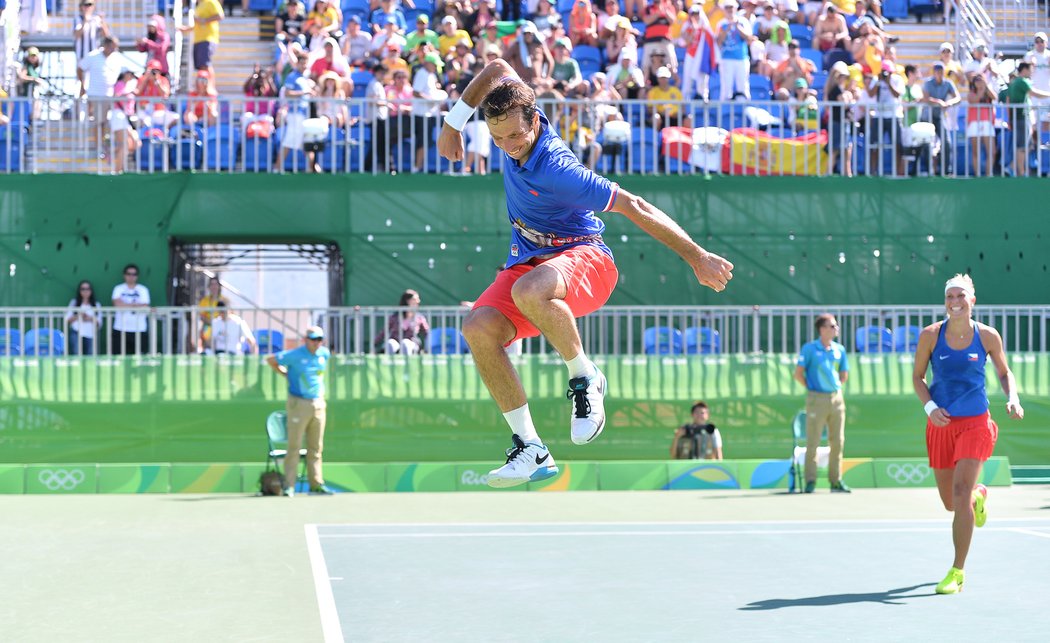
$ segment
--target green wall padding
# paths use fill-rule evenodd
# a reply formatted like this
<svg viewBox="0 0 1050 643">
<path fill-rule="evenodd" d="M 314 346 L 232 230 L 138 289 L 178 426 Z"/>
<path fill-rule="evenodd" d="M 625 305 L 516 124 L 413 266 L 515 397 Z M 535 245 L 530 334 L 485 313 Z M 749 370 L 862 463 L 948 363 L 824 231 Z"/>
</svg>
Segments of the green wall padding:
<svg viewBox="0 0 1050 643">
<path fill-rule="evenodd" d="M 346 259 L 345 303 L 360 305 L 393 305 L 406 286 L 419 290 L 427 304 L 448 305 L 477 298 L 506 257 L 509 235 L 501 177 L 202 174 L 180 173 L 113 177 L 70 175 L 0 176 L 0 268 L 5 276 L 0 306 L 66 305 L 79 279 L 90 279 L 104 296 L 119 279 L 123 264 L 137 262 L 157 304 L 166 302 L 169 239 L 217 242 L 338 242 Z M 944 279 L 959 271 L 973 273 L 981 303 L 1044 303 L 1050 276 L 1045 249 L 1050 238 L 1050 218 L 1044 217 L 1047 183 L 1040 180 L 984 179 L 980 181 L 746 177 L 630 177 L 620 177 L 623 188 L 644 196 L 666 211 L 704 246 L 733 260 L 736 278 L 722 295 L 697 286 L 690 270 L 675 255 L 618 214 L 606 214 L 606 239 L 616 256 L 622 277 L 610 303 L 626 305 L 761 305 L 938 304 Z"/>
<path fill-rule="evenodd" d="M 216 477 L 233 486 L 232 472 L 208 468 L 208 463 L 265 461 L 265 418 L 285 405 L 286 383 L 257 357 L 223 358 L 0 358 L 0 463 L 121 463 L 170 462 L 202 466 L 173 471 L 176 490 L 191 489 Z M 583 447 L 569 441 L 566 369 L 543 356 L 526 356 L 518 366 L 538 429 L 559 460 L 658 460 L 668 458 L 673 430 L 686 421 L 692 400 L 705 399 L 723 435 L 725 456 L 732 459 L 780 459 L 790 453 L 790 421 L 804 405 L 804 393 L 791 378 L 794 360 L 789 355 L 728 355 L 724 356 L 596 358 L 609 379 L 608 425 L 600 440 Z M 325 457 L 332 462 L 415 462 L 398 474 L 407 483 L 445 487 L 458 484 L 454 475 L 425 469 L 427 461 L 492 462 L 509 444 L 509 430 L 479 378 L 469 356 L 369 357 L 334 355 L 327 381 L 329 391 Z M 925 416 L 912 391 L 910 357 L 887 353 L 853 360 L 847 388 L 846 456 L 853 457 L 924 457 Z M 997 453 L 1020 465 L 1050 463 L 1050 356 L 1043 354 L 1009 355 L 1027 415 L 1021 423 L 1005 418 L 1005 400 L 990 368 L 986 371 L 993 415 L 1001 427 Z M 113 484 L 150 484 L 128 479 Z"/>
</svg>

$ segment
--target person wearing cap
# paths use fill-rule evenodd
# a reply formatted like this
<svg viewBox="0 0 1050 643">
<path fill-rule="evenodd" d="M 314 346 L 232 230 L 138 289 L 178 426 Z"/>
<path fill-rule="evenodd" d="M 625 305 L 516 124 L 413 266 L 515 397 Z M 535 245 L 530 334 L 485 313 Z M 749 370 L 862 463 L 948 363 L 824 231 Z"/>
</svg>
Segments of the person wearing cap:
<svg viewBox="0 0 1050 643">
<path fill-rule="evenodd" d="M 868 73 L 864 75 L 865 91 L 869 100 L 870 117 L 865 135 L 870 157 L 867 166 L 867 175 L 884 175 L 884 160 L 889 152 L 894 161 L 892 165 L 895 169 L 896 176 L 904 173 L 903 156 L 899 153 L 902 145 L 901 118 L 903 114 L 901 98 L 905 90 L 905 81 L 901 76 L 892 72 L 890 64 L 884 64 L 878 74 Z"/>
<path fill-rule="evenodd" d="M 828 162 L 828 174 L 834 174 L 837 160 L 839 164 L 839 174 L 848 177 L 853 177 L 853 141 L 854 131 L 853 122 L 849 115 L 852 104 L 857 101 L 853 88 L 848 66 L 842 61 L 838 61 L 831 67 L 824 91 L 824 101 L 832 104 L 827 108 Z"/>
<path fill-rule="evenodd" d="M 998 434 L 997 423 L 990 417 L 986 383 L 986 363 L 990 359 L 1006 399 L 1005 411 L 1010 419 L 1021 420 L 1024 416 L 1016 380 L 1010 368 L 1000 333 L 993 327 L 976 321 L 972 316 L 976 301 L 974 283 L 969 275 L 957 274 L 945 282 L 943 299 L 946 318 L 924 328 L 919 335 L 913 367 L 913 388 L 928 417 L 926 424 L 926 439 L 929 466 L 933 471 L 942 504 L 947 511 L 955 513 L 952 528 L 954 555 L 952 567 L 934 591 L 939 594 L 953 594 L 962 590 L 965 578 L 963 570 L 972 540 L 974 527 L 983 527 L 988 519 L 986 504 L 988 489 L 978 483 L 983 465 L 993 453 Z M 933 384 L 927 382 L 927 369 L 932 369 Z"/>
<path fill-rule="evenodd" d="M 399 33 L 404 33 L 408 31 L 407 21 L 403 12 L 399 6 L 397 0 L 381 0 L 380 7 L 372 11 L 369 17 L 369 21 L 372 26 L 373 32 L 377 34 L 385 27 L 388 19 L 392 17 Z"/>
<path fill-rule="evenodd" d="M 681 37 L 685 47 L 686 53 L 681 72 L 683 96 L 688 100 L 692 100 L 696 94 L 703 100 L 709 99 L 709 76 L 716 71 L 718 49 L 715 34 L 701 3 L 694 3 L 688 10 L 688 19 L 681 32 Z"/>
<path fill-rule="evenodd" d="M 488 474 L 489 486 L 509 487 L 556 476 L 559 470 L 533 424 L 524 388 L 504 349 L 517 339 L 543 334 L 565 361 L 569 379 L 567 397 L 571 404 L 570 437 L 576 445 L 592 442 L 605 428 L 606 378 L 584 353 L 575 320 L 603 307 L 615 287 L 617 273 L 611 252 L 602 239 L 604 225 L 594 212 L 617 212 L 680 255 L 689 264 L 700 283 L 720 292 L 732 276 L 733 264 L 699 247 L 673 220 L 656 207 L 587 169 L 563 142 L 536 103 L 536 94 L 504 60 L 496 59 L 477 75 L 445 118 L 438 143 L 439 153 L 453 163 L 464 159 L 462 130 L 479 106 L 497 147 L 502 151 L 508 217 L 511 229 L 506 267 L 476 302 L 461 327 L 480 375 L 512 431 L 513 446 L 507 453 L 506 463 Z"/>
<path fill-rule="evenodd" d="M 817 316 L 814 324 L 817 338 L 803 345 L 799 352 L 792 378 L 808 390 L 805 403 L 806 446 L 804 472 L 804 493 L 813 493 L 816 487 L 818 451 L 822 434 L 826 428 L 830 452 L 828 460 L 828 479 L 832 493 L 850 493 L 851 489 L 842 481 L 842 467 L 845 419 L 846 415 L 843 388 L 849 376 L 849 363 L 845 346 L 835 340 L 839 337 L 839 326 L 834 315 L 826 313 Z"/>
<path fill-rule="evenodd" d="M 388 48 L 395 48 L 399 55 L 404 52 L 407 44 L 407 40 L 400 32 L 397 24 L 396 17 L 387 15 L 382 31 L 373 36 L 371 44 L 373 54 L 382 57 L 382 53 Z"/>
<path fill-rule="evenodd" d="M 355 14 L 350 16 L 346 26 L 346 33 L 343 40 L 342 49 L 343 56 L 347 59 L 350 65 L 357 67 L 364 67 L 372 48 L 372 41 L 373 37 L 370 31 L 361 28 L 361 18 Z"/>
<path fill-rule="evenodd" d="M 938 60 L 943 64 L 947 78 L 958 84 L 963 83 L 965 78 L 961 63 L 954 58 L 955 49 L 951 42 L 943 42 L 940 46 Z"/>
<path fill-rule="evenodd" d="M 989 54 L 987 45 L 982 39 L 975 42 L 971 52 L 971 60 L 967 61 L 963 66 L 963 71 L 966 78 L 969 79 L 978 74 L 983 76 L 987 85 L 991 91 L 997 95 L 999 90 L 999 76 L 997 66 L 994 59 Z"/>
<path fill-rule="evenodd" d="M 732 100 L 739 94 L 750 100 L 750 57 L 749 44 L 753 37 L 751 24 L 747 19 L 737 13 L 737 0 L 721 0 L 719 4 L 724 13 L 724 17 L 717 30 L 717 41 L 720 48 L 719 74 L 720 78 L 720 99 L 724 101 Z"/>
<path fill-rule="evenodd" d="M 1005 92 L 1005 102 L 1009 111 L 1009 118 L 1010 128 L 1013 132 L 1015 176 L 1020 176 L 1028 174 L 1028 151 L 1032 143 L 1031 139 L 1033 124 L 1029 119 L 1030 98 L 1034 97 L 1044 99 L 1050 99 L 1050 92 L 1034 89 L 1031 77 L 1033 72 L 1031 63 L 1022 62 L 1017 65 L 1016 76 L 1012 79 Z"/>
<path fill-rule="evenodd" d="M 792 89 L 791 98 L 794 108 L 789 117 L 796 135 L 820 130 L 820 113 L 815 94 L 810 88 L 805 78 L 796 78 Z"/>
<path fill-rule="evenodd" d="M 1034 47 L 1024 55 L 1022 60 L 1030 64 L 1031 68 L 1031 84 L 1033 89 L 1043 92 L 1050 92 L 1050 50 L 1048 46 L 1047 33 L 1040 31 L 1033 35 Z M 1031 101 L 1033 105 L 1042 108 L 1037 110 L 1038 118 L 1044 131 L 1050 128 L 1050 100 L 1039 97 L 1037 93 Z"/>
<path fill-rule="evenodd" d="M 570 56 L 573 48 L 569 38 L 562 36 L 555 40 L 551 49 L 554 60 L 554 64 L 550 78 L 550 88 L 556 90 L 564 95 L 568 95 L 583 83 L 584 79 L 578 62 Z"/>
<path fill-rule="evenodd" d="M 415 150 L 415 163 L 412 169 L 413 173 L 424 171 L 427 148 L 433 145 L 432 133 L 442 110 L 442 105 L 449 95 L 442 88 L 442 73 L 445 65 L 442 58 L 436 51 L 430 51 L 424 57 L 420 66 L 413 77 L 412 87 L 414 98 L 412 105 L 413 127 Z"/>
<path fill-rule="evenodd" d="M 303 346 L 267 356 L 266 362 L 276 372 L 287 379 L 288 395 L 286 404 L 287 422 L 287 451 L 284 461 L 284 495 L 291 496 L 295 495 L 300 447 L 304 438 L 306 443 L 307 473 L 309 488 L 312 494 L 329 495 L 333 493 L 325 483 L 322 471 L 322 456 L 326 423 L 325 376 L 331 356 L 330 351 L 324 345 L 325 333 L 319 326 L 310 326 L 305 330 Z"/>
<path fill-rule="evenodd" d="M 469 21 L 468 33 L 477 34 L 480 38 L 490 24 L 496 24 L 499 18 L 496 12 L 496 5 L 495 0 L 487 0 L 476 3 L 473 15 L 468 17 Z"/>
<path fill-rule="evenodd" d="M 139 39 L 136 44 L 138 51 L 147 53 L 147 63 L 151 61 L 158 61 L 164 74 L 169 73 L 167 57 L 171 39 L 167 31 L 164 17 L 160 15 L 154 15 L 147 21 L 147 33 L 145 37 Z"/>
<path fill-rule="evenodd" d="M 147 65 L 145 72 L 139 80 L 136 89 L 137 104 L 136 108 L 139 121 L 144 129 L 156 127 L 165 130 L 177 121 L 179 117 L 178 113 L 169 109 L 168 99 L 171 95 L 169 79 L 162 72 L 160 62 L 152 59 Z"/>
<path fill-rule="evenodd" d="M 557 0 L 538 0 L 535 13 L 528 18 L 535 24 L 538 31 L 543 35 L 546 40 L 550 39 L 556 30 L 563 32 L 561 17 L 558 13 L 554 11 L 554 2 Z"/>
<path fill-rule="evenodd" d="M 285 6 L 285 10 L 276 16 L 274 25 L 277 43 L 288 47 L 293 42 L 298 42 L 304 49 L 307 45 L 304 26 L 306 21 L 303 4 L 300 0 L 289 0 Z"/>
<path fill-rule="evenodd" d="M 94 0 L 81 0 L 73 23 L 74 27 L 73 33 L 77 80 L 80 84 L 79 96 L 85 96 L 87 91 L 87 83 L 85 79 L 82 64 L 87 55 L 102 46 L 102 39 L 111 36 L 108 24 L 101 15 L 96 13 Z"/>
<path fill-rule="evenodd" d="M 928 79 L 923 86 L 923 102 L 929 106 L 929 117 L 941 142 L 939 162 L 934 162 L 933 171 L 938 174 L 954 174 L 953 158 L 954 154 L 954 134 L 956 127 L 954 112 L 948 110 L 961 101 L 961 95 L 953 81 L 947 78 L 945 64 L 940 60 L 934 62 L 932 78 Z"/>
<path fill-rule="evenodd" d="M 676 86 L 671 84 L 672 72 L 668 67 L 659 67 L 655 73 L 657 84 L 648 90 L 647 97 L 650 107 L 650 115 L 653 126 L 657 131 L 664 127 L 692 127 L 692 121 L 689 114 L 682 107 L 683 96 L 681 90 Z M 662 154 L 659 161 L 663 161 Z"/>
<path fill-rule="evenodd" d="M 422 42 L 428 42 L 438 49 L 439 45 L 439 40 L 436 32 L 428 28 L 429 22 L 428 16 L 424 14 L 420 14 L 416 20 L 416 28 L 406 38 L 406 51 L 413 51 Z"/>
<path fill-rule="evenodd" d="M 30 46 L 25 51 L 22 64 L 16 71 L 17 79 L 17 95 L 23 97 L 34 98 L 38 89 L 46 87 L 47 81 L 43 79 L 40 72 L 41 66 L 41 59 L 39 49 L 34 46 Z M 40 107 L 34 100 L 33 107 L 33 117 L 35 121 L 39 116 Z"/>
<path fill-rule="evenodd" d="M 636 62 L 637 50 L 626 48 L 621 51 L 619 61 L 608 68 L 606 74 L 606 88 L 617 92 L 621 99 L 640 99 L 645 97 L 645 78 L 643 72 Z"/>
<path fill-rule="evenodd" d="M 193 46 L 192 50 L 193 68 L 197 70 L 205 70 L 209 72 L 211 78 L 214 78 L 214 70 L 212 66 L 212 62 L 220 41 L 220 23 L 226 16 L 222 4 L 217 0 L 198 0 L 195 10 L 188 24 L 178 29 L 184 33 L 193 32 Z"/>
<path fill-rule="evenodd" d="M 619 61 L 621 52 L 628 49 L 635 52 L 633 60 L 638 61 L 638 46 L 636 37 L 637 32 L 626 17 L 618 17 L 614 26 L 612 34 L 605 42 L 605 57 L 609 65 Z"/>
<path fill-rule="evenodd" d="M 598 39 L 600 44 L 613 36 L 618 26 L 625 20 L 630 24 L 630 20 L 621 14 L 619 0 L 604 0 L 603 9 L 597 12 L 597 21 L 599 26 Z"/>
<path fill-rule="evenodd" d="M 438 49 L 442 59 L 446 58 L 450 53 L 458 42 L 465 39 L 470 44 L 470 48 L 474 47 L 470 34 L 466 30 L 459 28 L 458 23 L 455 16 L 447 15 L 442 18 L 440 25 L 440 32 L 438 36 Z"/>
</svg>

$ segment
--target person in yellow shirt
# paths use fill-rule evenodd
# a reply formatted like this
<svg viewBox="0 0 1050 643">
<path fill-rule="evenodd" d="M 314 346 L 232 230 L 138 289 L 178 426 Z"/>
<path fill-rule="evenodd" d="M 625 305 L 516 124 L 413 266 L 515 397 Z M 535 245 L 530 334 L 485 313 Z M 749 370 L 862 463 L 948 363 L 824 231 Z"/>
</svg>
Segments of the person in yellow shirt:
<svg viewBox="0 0 1050 643">
<path fill-rule="evenodd" d="M 227 306 L 231 303 L 221 294 L 221 283 L 218 277 L 211 277 L 208 283 L 208 293 L 200 299 L 197 305 L 200 310 L 201 332 L 200 331 L 201 349 L 205 349 L 209 347 L 211 334 L 211 322 L 217 314 L 216 308 L 220 302 Z"/>
<path fill-rule="evenodd" d="M 340 10 L 331 3 L 326 0 L 316 0 L 312 11 L 310 11 L 307 17 L 307 22 L 316 22 L 320 27 L 321 32 L 319 37 L 323 38 L 330 36 L 337 40 L 342 37 Z"/>
<path fill-rule="evenodd" d="M 219 22 L 225 18 L 223 7 L 219 0 L 199 0 L 191 22 L 187 25 L 179 28 L 183 33 L 193 31 L 193 44 L 192 55 L 195 70 L 207 70 L 213 79 L 215 75 L 211 62 L 216 52 L 220 37 Z"/>
<path fill-rule="evenodd" d="M 655 128 L 673 126 L 692 127 L 690 115 L 685 113 L 682 109 L 683 94 L 679 88 L 670 83 L 672 72 L 668 67 L 661 67 L 656 70 L 657 85 L 649 89 L 647 96 L 649 103 L 652 122 Z"/>
<path fill-rule="evenodd" d="M 468 48 L 473 50 L 474 46 L 469 33 L 465 30 L 457 28 L 458 24 L 455 17 L 447 15 L 441 20 L 441 30 L 438 37 L 440 54 L 443 59 L 447 58 L 460 40 L 466 40 L 468 43 Z"/>
</svg>

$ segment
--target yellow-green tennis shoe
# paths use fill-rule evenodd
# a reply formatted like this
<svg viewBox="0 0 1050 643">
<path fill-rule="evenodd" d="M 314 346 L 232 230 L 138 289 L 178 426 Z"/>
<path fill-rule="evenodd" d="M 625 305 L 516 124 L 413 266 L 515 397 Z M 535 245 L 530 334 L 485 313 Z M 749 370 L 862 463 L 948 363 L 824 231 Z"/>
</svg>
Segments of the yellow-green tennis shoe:
<svg viewBox="0 0 1050 643">
<path fill-rule="evenodd" d="M 944 579 L 937 585 L 935 590 L 937 594 L 954 594 L 962 591 L 964 580 L 964 572 L 963 570 L 952 567 Z"/>
<path fill-rule="evenodd" d="M 979 528 L 984 526 L 987 521 L 986 503 L 988 491 L 984 484 L 977 484 L 972 494 L 975 520 L 975 526 Z"/>
</svg>

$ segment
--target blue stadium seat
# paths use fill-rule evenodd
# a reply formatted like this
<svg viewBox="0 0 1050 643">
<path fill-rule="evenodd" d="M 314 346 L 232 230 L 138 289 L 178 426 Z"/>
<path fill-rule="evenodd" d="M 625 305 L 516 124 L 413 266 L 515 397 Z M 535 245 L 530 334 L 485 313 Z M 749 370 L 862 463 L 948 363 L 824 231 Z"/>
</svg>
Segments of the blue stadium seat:
<svg viewBox="0 0 1050 643">
<path fill-rule="evenodd" d="M 907 18 L 908 14 L 908 0 L 883 0 L 882 5 L 882 16 L 891 20 Z"/>
<path fill-rule="evenodd" d="M 562 13 L 571 12 L 575 4 L 575 0 L 558 0 L 556 7 L 557 13 Z M 566 26 L 569 24 L 565 22 Z"/>
<path fill-rule="evenodd" d="M 170 167 L 170 155 L 171 141 L 168 132 L 160 128 L 148 128 L 141 134 L 141 146 L 137 153 L 139 160 L 139 170 L 146 172 L 167 172 Z"/>
<path fill-rule="evenodd" d="M 813 81 L 810 87 L 815 90 L 819 96 L 823 96 L 823 91 L 827 81 L 828 73 L 822 70 L 819 70 L 813 73 Z"/>
<path fill-rule="evenodd" d="M 276 10 L 278 4 L 277 0 L 249 0 L 248 6 L 248 10 L 263 13 L 273 14 Z"/>
<path fill-rule="evenodd" d="M 684 346 L 682 332 L 674 328 L 663 326 L 645 328 L 643 336 L 643 349 L 645 354 L 655 354 L 659 355 L 672 354 L 682 354 Z"/>
<path fill-rule="evenodd" d="M 21 172 L 24 164 L 25 150 L 28 137 L 28 127 L 22 123 L 0 126 L 0 172 L 7 172 L 16 173 Z"/>
<path fill-rule="evenodd" d="M 431 354 L 465 354 L 470 352 L 465 339 L 460 331 L 454 327 L 436 327 L 431 330 L 428 336 L 427 343 L 427 351 Z"/>
<path fill-rule="evenodd" d="M 62 332 L 56 329 L 41 328 L 27 331 L 23 339 L 23 354 L 27 356 L 60 356 L 65 354 L 64 336 Z"/>
<path fill-rule="evenodd" d="M 235 168 L 242 144 L 242 136 L 240 128 L 227 124 L 208 128 L 204 131 L 204 143 L 205 167 L 210 170 L 229 170 Z"/>
<path fill-rule="evenodd" d="M 823 55 L 819 50 L 812 48 L 800 48 L 800 56 L 813 62 L 817 69 L 822 69 L 823 63 Z"/>
<path fill-rule="evenodd" d="M 836 48 L 828 51 L 823 55 L 822 63 L 818 63 L 818 68 L 827 71 L 837 62 L 843 62 L 847 65 L 852 65 L 854 61 L 851 53 L 844 49 Z"/>
<path fill-rule="evenodd" d="M 245 139 L 242 150 L 243 155 L 244 171 L 249 172 L 271 172 L 274 159 L 275 146 L 278 140 L 275 134 L 268 138 L 249 137 Z"/>
<path fill-rule="evenodd" d="M 857 329 L 856 334 L 856 351 L 869 353 L 872 352 L 892 352 L 894 345 L 894 340 L 892 332 L 889 329 L 877 326 L 864 326 Z"/>
<path fill-rule="evenodd" d="M 284 336 L 281 331 L 266 329 L 261 329 L 256 331 L 255 335 L 259 350 L 259 354 L 270 354 L 279 352 L 284 350 Z"/>
<path fill-rule="evenodd" d="M 182 131 L 177 145 L 171 147 L 171 167 L 175 169 L 188 170 L 199 170 L 203 163 L 203 143 L 204 133 L 201 127 L 196 126 L 191 129 Z"/>
<path fill-rule="evenodd" d="M 20 330 L 11 328 L 0 328 L 0 356 L 6 355 L 9 356 L 17 356 L 21 354 L 22 338 Z"/>
<path fill-rule="evenodd" d="M 772 94 L 772 84 L 769 78 L 760 74 L 750 74 L 749 79 L 749 86 L 752 99 L 761 101 L 770 99 Z"/>
<path fill-rule="evenodd" d="M 920 18 L 924 15 L 928 15 L 932 14 L 939 15 L 943 13 L 943 6 L 941 0 L 908 0 L 909 13 L 914 14 Z"/>
<path fill-rule="evenodd" d="M 916 350 L 919 336 L 921 332 L 921 328 L 916 325 L 907 325 L 896 327 L 893 331 L 893 350 L 896 352 L 913 352 Z"/>
<path fill-rule="evenodd" d="M 604 70 L 603 63 L 603 56 L 601 50 L 596 47 L 587 45 L 578 45 L 573 49 L 572 56 L 577 62 L 585 79 L 589 79 L 596 72 Z"/>
<path fill-rule="evenodd" d="M 721 341 L 720 334 L 717 330 L 707 327 L 690 327 L 685 330 L 684 336 L 685 354 L 710 354 L 721 353 Z"/>
<path fill-rule="evenodd" d="M 345 129 L 334 128 L 328 138 L 325 148 L 317 154 L 317 160 L 323 172 L 335 172 L 339 173 L 344 172 L 346 168 L 347 156 L 346 136 Z"/>
</svg>

